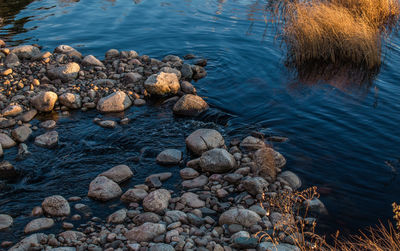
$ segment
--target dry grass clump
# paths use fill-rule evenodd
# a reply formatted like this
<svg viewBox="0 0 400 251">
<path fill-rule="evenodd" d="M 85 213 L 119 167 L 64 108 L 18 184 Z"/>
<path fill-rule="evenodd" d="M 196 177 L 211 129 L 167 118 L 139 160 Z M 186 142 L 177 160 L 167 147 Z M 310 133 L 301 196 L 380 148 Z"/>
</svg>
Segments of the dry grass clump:
<svg viewBox="0 0 400 251">
<path fill-rule="evenodd" d="M 308 75 L 314 76 L 316 71 L 326 71 L 320 73 L 323 77 L 330 78 L 332 70 L 342 72 L 344 68 L 354 72 L 361 71 L 370 71 L 370 76 L 374 76 L 379 70 L 381 64 L 382 42 L 398 26 L 400 18 L 400 5 L 399 0 L 269 0 L 266 8 L 273 22 L 277 23 L 278 32 L 287 49 L 287 66 L 295 70 L 307 80 Z"/>
<path fill-rule="evenodd" d="M 389 220 L 388 227 L 381 223 L 375 227 L 371 227 L 365 232 L 361 232 L 361 234 L 356 236 L 352 236 L 347 239 L 341 240 L 336 239 L 335 243 L 335 247 L 333 247 L 329 250 L 359 251 L 389 251 L 400 250 L 400 205 L 397 205 L 397 203 L 393 203 L 392 205 L 395 223 L 397 223 L 395 227 Z"/>
<path fill-rule="evenodd" d="M 318 3 L 314 4 L 306 3 L 298 3 L 293 5 L 285 24 L 283 31 L 283 38 L 287 46 L 289 64 L 298 67 L 312 63 L 325 64 L 345 64 L 349 62 L 362 68 L 371 69 L 380 65 L 381 47 L 381 39 L 379 34 L 375 28 L 371 26 L 361 18 L 357 18 L 346 8 L 330 3 Z"/>
<path fill-rule="evenodd" d="M 397 25 L 399 21 L 400 5 L 398 0 L 326 0 L 335 5 L 341 6 L 347 9 L 352 13 L 355 18 L 360 18 L 366 22 L 372 27 L 374 27 L 382 31 L 382 30 L 391 31 L 393 27 Z"/>
<path fill-rule="evenodd" d="M 370 227 L 365 233 L 361 231 L 361 234 L 357 236 L 352 236 L 345 240 L 336 241 L 334 248 L 331 248 L 331 250 L 356 251 L 389 251 L 400 250 L 400 235 L 399 231 L 395 229 L 389 221 L 389 226 L 387 227 L 382 223 L 374 228 Z"/>
</svg>

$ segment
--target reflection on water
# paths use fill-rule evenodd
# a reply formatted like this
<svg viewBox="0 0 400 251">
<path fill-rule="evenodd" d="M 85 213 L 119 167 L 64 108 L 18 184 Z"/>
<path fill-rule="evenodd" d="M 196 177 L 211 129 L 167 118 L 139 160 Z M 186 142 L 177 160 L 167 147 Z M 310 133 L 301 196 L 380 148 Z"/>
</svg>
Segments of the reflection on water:
<svg viewBox="0 0 400 251">
<path fill-rule="evenodd" d="M 24 43 L 37 43 L 50 51 L 60 44 L 68 44 L 78 48 L 84 55 L 92 54 L 102 59 L 107 49 L 132 50 L 160 59 L 169 54 L 184 55 L 193 53 L 208 60 L 208 77 L 195 83 L 199 95 L 206 97 L 213 110 L 202 119 L 221 121 L 216 127 L 228 138 L 245 136 L 255 130 L 263 132 L 268 136 L 284 136 L 290 138 L 288 142 L 274 144 L 275 148 L 288 158 L 287 168 L 300 174 L 305 186 L 317 185 L 323 194 L 322 198 L 330 212 L 328 227 L 352 230 L 377 223 L 377 214 L 384 220 L 391 217 L 391 203 L 398 198 L 400 191 L 399 177 L 394 177 L 391 168 L 384 162 L 397 160 L 400 138 L 396 130 L 400 122 L 398 98 L 400 94 L 398 63 L 400 59 L 400 47 L 392 46 L 378 73 L 331 67 L 319 69 L 314 65 L 293 70 L 285 65 L 285 53 L 275 29 L 276 23 L 269 23 L 270 17 L 266 14 L 264 0 L 237 0 L 223 1 L 213 0 L 195 1 L 169 0 L 161 2 L 157 0 L 135 1 L 130 0 L 102 1 L 95 0 L 65 1 L 42 0 L 38 1 L 4 1 L 0 3 L 9 9 L 0 8 L 4 23 L 0 30 L 0 36 L 13 45 Z M 15 211 L 22 229 L 31 208 L 39 204 L 48 193 L 59 192 L 66 196 L 87 193 L 87 183 L 99 172 L 124 161 L 142 171 L 135 182 L 139 182 L 151 170 L 159 170 L 153 159 L 157 152 L 166 146 L 184 149 L 184 138 L 189 131 L 204 125 L 199 121 L 175 120 L 157 107 L 134 109 L 129 115 L 134 124 L 108 133 L 88 122 L 96 115 L 78 113 L 69 118 L 61 119 L 59 131 L 63 147 L 55 151 L 31 148 L 38 153 L 24 162 L 14 162 L 15 153 L 9 150 L 5 156 L 18 168 L 24 171 L 24 180 L 7 185 L 7 196 L 0 196 L 1 211 Z M 145 162 L 138 164 L 132 160 L 143 149 L 147 149 Z M 66 182 L 64 190 L 56 186 L 62 178 Z M 391 42 L 398 45 L 400 40 L 396 34 Z M 51 163 L 52 156 L 60 156 L 59 162 Z M 67 187 L 69 183 L 79 184 L 78 188 Z M 81 182 L 75 175 L 83 176 Z M 86 22 L 80 22 L 83 16 Z"/>
<path fill-rule="evenodd" d="M 28 30 L 24 28 L 25 24 L 30 21 L 30 17 L 16 18 L 19 12 L 35 0 L 19 0 L 15 1 L 3 0 L 0 3 L 0 15 L 1 19 L 0 23 L 1 31 L 1 38 L 6 41 L 10 40 L 13 35 L 27 32 Z"/>
</svg>

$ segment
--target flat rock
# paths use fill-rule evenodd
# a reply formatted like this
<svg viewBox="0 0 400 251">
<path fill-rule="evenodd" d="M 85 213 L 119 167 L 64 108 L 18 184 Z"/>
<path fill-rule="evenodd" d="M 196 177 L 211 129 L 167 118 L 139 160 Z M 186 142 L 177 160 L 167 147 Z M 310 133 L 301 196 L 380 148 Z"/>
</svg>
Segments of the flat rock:
<svg viewBox="0 0 400 251">
<path fill-rule="evenodd" d="M 19 142 L 24 142 L 28 139 L 32 132 L 32 131 L 29 127 L 25 126 L 20 126 L 12 130 L 11 134 L 14 139 Z"/>
<path fill-rule="evenodd" d="M 3 149 L 8 149 L 15 146 L 16 144 L 16 142 L 10 137 L 6 134 L 2 133 L 0 133 L 0 143 Z"/>
<path fill-rule="evenodd" d="M 237 165 L 235 158 L 229 152 L 224 149 L 220 148 L 217 148 L 204 152 L 200 158 L 200 166 L 203 172 L 220 173 L 224 173 L 229 171 L 235 168 Z"/>
<path fill-rule="evenodd" d="M 177 94 L 180 88 L 180 86 L 178 78 L 176 74 L 175 73 L 171 73 L 159 72 L 161 73 L 151 75 L 151 76 L 145 81 L 144 86 L 148 93 L 152 95 L 163 96 L 173 95 Z"/>
<path fill-rule="evenodd" d="M 182 187 L 188 189 L 197 188 L 201 188 L 208 183 L 208 179 L 207 176 L 203 175 L 200 176 L 195 178 L 191 180 L 186 180 L 182 182 Z"/>
<path fill-rule="evenodd" d="M 45 121 L 40 123 L 39 126 L 40 127 L 46 129 L 51 129 L 55 128 L 56 124 L 56 121 L 52 120 L 47 120 Z"/>
<path fill-rule="evenodd" d="M 174 165 L 179 164 L 179 163 L 182 159 L 182 152 L 176 149 L 167 149 L 158 154 L 158 155 L 156 159 L 157 163 L 161 165 Z"/>
<path fill-rule="evenodd" d="M 191 94 L 187 94 L 183 96 L 174 104 L 173 109 L 174 114 L 178 115 L 187 116 L 196 116 L 198 115 L 209 108 L 208 104 L 200 97 L 196 95 Z"/>
<path fill-rule="evenodd" d="M 217 131 L 213 129 L 198 129 L 187 137 L 186 140 L 186 144 L 190 151 L 197 155 L 201 155 L 202 153 L 215 148 L 219 148 L 223 146 L 224 146 L 225 142 L 224 139 L 221 134 Z"/>
<path fill-rule="evenodd" d="M 31 221 L 26 225 L 24 229 L 24 233 L 27 234 L 43 230 L 51 228 L 53 225 L 54 227 L 54 220 L 50 218 L 39 218 Z"/>
<path fill-rule="evenodd" d="M 147 242 L 151 241 L 156 237 L 166 232 L 166 227 L 164 224 L 150 223 L 145 223 L 140 226 L 136 227 L 126 233 L 125 236 L 128 240 L 132 241 L 141 242 Z"/>
<path fill-rule="evenodd" d="M 119 197 L 122 193 L 122 191 L 118 184 L 116 183 L 112 180 L 104 176 L 98 176 L 90 183 L 89 187 L 88 196 L 95 199 L 102 201 L 106 201 Z"/>
<path fill-rule="evenodd" d="M 121 200 L 125 202 L 141 202 L 148 194 L 146 190 L 138 188 L 128 189 L 121 197 Z"/>
<path fill-rule="evenodd" d="M 63 197 L 59 195 L 55 195 L 45 198 L 45 199 L 42 203 L 42 207 L 44 212 L 48 215 L 56 217 L 68 216 L 70 213 L 70 207 L 68 201 Z"/>
<path fill-rule="evenodd" d="M 17 58 L 24 59 L 29 59 L 40 53 L 39 47 L 38 49 L 37 47 L 30 45 L 21 45 L 23 46 L 18 46 L 11 50 L 11 53 L 13 53 L 19 57 Z"/>
<path fill-rule="evenodd" d="M 127 180 L 133 176 L 133 173 L 129 167 L 125 165 L 118 165 L 100 174 L 100 176 L 104 176 L 112 180 L 117 183 L 121 183 Z"/>
<path fill-rule="evenodd" d="M 162 218 L 158 215 L 152 212 L 146 212 L 137 215 L 132 219 L 133 223 L 134 223 L 137 225 L 141 225 L 147 222 L 156 223 L 158 223 L 161 219 Z"/>
<path fill-rule="evenodd" d="M 40 135 L 35 138 L 35 144 L 41 147 L 51 148 L 52 147 L 56 146 L 58 143 L 58 134 L 56 131 L 52 131 L 44 134 Z"/>
<path fill-rule="evenodd" d="M 47 74 L 50 79 L 59 79 L 65 82 L 71 81 L 76 79 L 80 70 L 80 68 L 79 64 L 73 62 L 62 66 L 53 68 L 48 70 Z"/>
<path fill-rule="evenodd" d="M 252 136 L 249 136 L 247 137 L 241 141 L 240 146 L 241 147 L 248 150 L 258 150 L 258 149 L 266 147 L 265 142 L 262 140 L 258 138 L 256 138 Z"/>
<path fill-rule="evenodd" d="M 158 189 L 148 194 L 143 200 L 143 206 L 144 210 L 158 213 L 162 212 L 167 208 L 169 204 L 169 200 L 171 199 L 171 195 L 169 191 L 164 189 Z"/>
<path fill-rule="evenodd" d="M 7 107 L 2 110 L 2 115 L 5 117 L 9 116 L 11 117 L 16 116 L 23 112 L 23 109 L 21 105 L 17 104 L 11 104 L 7 106 Z"/>
<path fill-rule="evenodd" d="M 185 204 L 190 207 L 195 208 L 201 208 L 205 206 L 205 202 L 199 198 L 200 197 L 196 194 L 191 192 L 185 192 L 181 197 L 181 202 Z"/>
<path fill-rule="evenodd" d="M 93 55 L 89 55 L 84 57 L 81 63 L 84 66 L 89 66 L 94 67 L 96 66 L 105 68 L 103 67 L 105 67 L 103 63 L 95 57 Z"/>
<path fill-rule="evenodd" d="M 193 179 L 199 176 L 200 175 L 195 169 L 191 168 L 187 167 L 189 168 L 184 168 L 180 170 L 180 174 L 182 178 L 182 179 L 189 180 Z"/>
<path fill-rule="evenodd" d="M 97 109 L 101 112 L 121 112 L 128 108 L 132 105 L 132 102 L 128 95 L 121 91 L 118 91 L 106 97 L 100 99 L 97 105 Z"/>
<path fill-rule="evenodd" d="M 4 230 L 9 228 L 13 223 L 13 218 L 11 216 L 4 214 L 0 214 L 0 230 Z"/>
<path fill-rule="evenodd" d="M 152 178 L 156 177 L 157 178 L 161 181 L 163 181 L 168 180 L 171 176 L 172 178 L 172 173 L 170 172 L 162 172 L 164 173 L 159 173 L 153 174 L 147 177 L 146 176 L 145 182 L 149 182 Z"/>
<path fill-rule="evenodd" d="M 67 45 L 61 45 L 56 48 L 55 48 L 54 52 L 57 53 L 64 54 L 70 57 L 82 58 L 82 54 L 72 47 Z"/>
<path fill-rule="evenodd" d="M 36 116 L 38 111 L 36 109 L 32 109 L 20 115 L 15 119 L 20 120 L 25 123 L 26 123 L 30 121 Z"/>
<path fill-rule="evenodd" d="M 35 96 L 31 99 L 31 103 L 38 111 L 43 112 L 48 112 L 52 111 L 56 102 L 58 98 L 57 94 L 53 92 L 49 91 L 45 92 L 41 92 L 37 95 Z"/>
<path fill-rule="evenodd" d="M 67 93 L 63 93 L 59 98 L 60 103 L 65 106 L 71 109 L 78 109 L 82 107 L 82 103 L 81 98 L 79 94 Z"/>
<path fill-rule="evenodd" d="M 108 120 L 102 120 L 95 123 L 104 128 L 110 128 L 112 129 L 116 127 L 117 126 L 117 122 L 116 121 Z"/>
<path fill-rule="evenodd" d="M 225 224 L 229 225 L 233 224 L 237 224 L 241 225 L 245 227 L 250 227 L 257 224 L 260 220 L 261 222 L 261 217 L 256 213 L 250 210 L 244 209 L 240 209 L 234 208 L 236 209 L 231 209 L 222 213 L 219 219 L 219 223 L 221 226 Z"/>
</svg>

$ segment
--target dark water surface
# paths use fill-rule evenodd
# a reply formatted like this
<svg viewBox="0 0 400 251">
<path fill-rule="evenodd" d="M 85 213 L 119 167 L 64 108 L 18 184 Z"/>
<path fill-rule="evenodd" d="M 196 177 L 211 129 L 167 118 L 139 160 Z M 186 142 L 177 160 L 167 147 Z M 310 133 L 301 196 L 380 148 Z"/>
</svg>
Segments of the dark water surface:
<svg viewBox="0 0 400 251">
<path fill-rule="evenodd" d="M 59 117 L 57 130 L 60 135 L 60 146 L 53 150 L 43 150 L 28 142 L 32 156 L 24 161 L 15 161 L 16 149 L 5 151 L 5 158 L 13 163 L 21 172 L 22 178 L 6 185 L 0 192 L 0 212 L 16 216 L 14 228 L 9 232 L 0 234 L 0 241 L 19 235 L 24 225 L 30 220 L 29 213 L 33 207 L 40 204 L 44 197 L 54 194 L 85 196 L 90 181 L 99 173 L 117 164 L 126 164 L 135 169 L 135 179 L 123 188 L 140 182 L 151 173 L 168 170 L 174 172 L 174 178 L 166 184 L 173 189 L 179 178 L 178 167 L 163 168 L 155 164 L 154 158 L 161 149 L 172 147 L 185 150 L 184 139 L 191 131 L 204 126 L 220 130 L 227 139 L 236 136 L 244 136 L 255 130 L 269 134 L 289 137 L 289 142 L 277 143 L 273 146 L 288 159 L 287 169 L 298 173 L 306 186 L 315 185 L 321 188 L 322 198 L 330 213 L 329 218 L 321 223 L 328 230 L 354 230 L 378 223 L 378 218 L 385 221 L 391 217 L 391 202 L 400 200 L 400 183 L 397 175 L 400 155 L 400 72 L 397 67 L 400 60 L 399 35 L 391 38 L 381 72 L 370 86 L 342 86 L 338 84 L 324 84 L 304 85 L 294 80 L 283 65 L 284 54 L 272 31 L 265 29 L 262 12 L 264 1 L 246 0 L 195 1 L 185 0 L 135 0 L 21 1 L 0 1 L 0 12 L 3 24 L 0 30 L 0 38 L 11 44 L 36 43 L 51 51 L 60 44 L 69 44 L 84 54 L 92 54 L 102 59 L 109 48 L 124 50 L 131 49 L 156 58 L 171 54 L 182 56 L 190 52 L 208 59 L 208 76 L 195 84 L 199 92 L 214 109 L 210 116 L 200 121 L 174 118 L 169 109 L 161 106 L 133 108 L 126 112 L 133 122 L 113 130 L 102 129 L 90 121 L 99 114 L 95 112 L 74 113 L 69 117 Z M 99 214 L 109 214 L 113 209 L 108 209 L 109 204 L 100 206 Z M 223 121 L 217 120 L 218 114 L 225 114 L 229 119 Z M 385 161 L 390 161 L 393 167 L 386 166 Z"/>
</svg>

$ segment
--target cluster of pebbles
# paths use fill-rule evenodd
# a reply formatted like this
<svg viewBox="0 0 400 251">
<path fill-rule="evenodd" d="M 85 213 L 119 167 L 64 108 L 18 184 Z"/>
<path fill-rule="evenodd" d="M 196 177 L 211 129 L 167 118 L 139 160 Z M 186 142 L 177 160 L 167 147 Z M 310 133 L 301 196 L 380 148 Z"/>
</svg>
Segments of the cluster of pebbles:
<svg viewBox="0 0 400 251">
<path fill-rule="evenodd" d="M 195 116 L 208 109 L 208 104 L 200 97 L 196 95 L 196 89 L 190 82 L 204 78 L 207 74 L 204 68 L 207 64 L 207 59 L 198 59 L 190 54 L 185 56 L 186 62 L 177 56 L 171 55 L 165 56 L 162 61 L 151 58 L 146 55 L 139 56 L 136 51 L 120 51 L 113 49 L 106 52 L 103 62 L 92 55 L 84 56 L 74 48 L 66 45 L 61 45 L 56 48 L 53 53 L 47 51 L 42 52 L 38 45 L 25 45 L 12 48 L 7 48 L 4 42 L 0 39 L 0 108 L 1 112 L 0 121 L 0 157 L 3 153 L 3 149 L 11 148 L 19 144 L 21 158 L 27 151 L 27 147 L 24 143 L 36 128 L 28 123 L 39 113 L 48 113 L 54 111 L 59 111 L 68 116 L 69 110 L 78 109 L 85 111 L 89 109 L 96 109 L 102 113 L 115 113 L 122 112 L 133 105 L 138 106 L 144 105 L 149 98 L 164 98 L 164 102 L 173 104 L 173 113 L 182 116 Z M 51 147 L 57 145 L 58 139 L 58 133 L 54 131 L 50 131 L 35 138 L 35 144 L 44 147 Z M 105 127 L 116 127 L 116 121 L 104 121 L 96 118 L 95 123 Z M 48 121 L 41 125 L 49 130 L 55 127 L 54 121 Z M 123 119 L 120 123 L 128 123 L 127 119 Z"/>
<path fill-rule="evenodd" d="M 99 201 L 121 201 L 122 208 L 103 219 L 94 216 L 95 209 L 83 203 L 87 198 L 73 197 L 67 199 L 60 195 L 49 196 L 39 205 L 32 209 L 31 220 L 25 227 L 24 232 L 27 236 L 16 244 L 9 241 L 3 241 L 0 247 L 12 250 L 144 250 L 209 250 L 218 251 L 241 250 L 280 251 L 301 250 L 295 245 L 300 233 L 289 234 L 284 230 L 299 221 L 300 216 L 286 214 L 270 206 L 266 198 L 272 198 L 283 192 L 293 192 L 301 187 L 301 180 L 291 171 L 282 171 L 286 164 L 285 158 L 278 152 L 268 146 L 259 134 L 240 139 L 233 139 L 228 144 L 218 131 L 211 129 L 200 129 L 191 133 L 185 140 L 189 155 L 186 159 L 179 149 L 167 149 L 161 152 L 155 160 L 159 165 L 185 166 L 180 170 L 181 188 L 178 192 L 163 188 L 163 183 L 174 174 L 167 172 L 150 175 L 140 184 L 123 191 L 119 184 L 129 181 L 134 175 L 130 167 L 122 164 L 100 174 L 89 184 L 87 197 Z M 0 106 L 2 113 L 0 120 L 0 145 L 5 149 L 19 144 L 20 150 L 27 152 L 27 147 L 23 142 L 27 140 L 34 129 L 29 123 L 38 113 L 55 111 L 66 113 L 72 109 L 96 109 L 100 112 L 121 112 L 132 105 L 141 106 L 151 97 L 167 97 L 166 102 L 174 102 L 173 111 L 176 115 L 195 116 L 207 109 L 208 105 L 197 93 L 190 81 L 205 77 L 206 60 L 197 60 L 194 65 L 186 63 L 177 56 L 168 55 L 162 61 L 139 55 L 134 51 L 108 50 L 103 62 L 90 55 L 83 57 L 77 50 L 65 45 L 57 47 L 53 53 L 40 51 L 39 47 L 27 45 L 9 49 L 0 39 L 0 69 L 2 82 L 0 93 Z M 35 144 L 45 147 L 55 146 L 58 141 L 58 133 L 54 130 L 55 121 L 45 121 L 41 125 L 50 131 L 35 138 Z M 308 210 L 316 215 L 327 212 L 322 202 L 315 198 L 306 202 Z M 13 218 L 5 214 L 0 214 L 0 231 L 13 228 Z M 13 166 L 4 160 L 0 165 L 0 180 L 13 174 Z M 113 127 L 113 122 L 96 119 L 95 123 L 105 127 Z M 57 225 L 62 225 L 62 231 L 46 234 Z M 274 237 L 274 241 L 260 237 L 260 231 Z M 305 222 L 312 227 L 317 218 L 308 217 Z M 194 55 L 186 55 L 185 59 L 194 61 Z"/>
<path fill-rule="evenodd" d="M 284 230 L 302 217 L 275 211 L 268 203 L 265 197 L 272 197 L 284 191 L 292 192 L 301 187 L 301 180 L 293 172 L 280 170 L 287 164 L 285 158 L 278 152 L 267 146 L 263 140 L 253 136 L 249 136 L 242 140 L 232 140 L 228 148 L 221 134 L 213 129 L 198 129 L 186 138 L 186 144 L 192 159 L 186 163 L 180 171 L 182 189 L 178 193 L 163 188 L 163 182 L 171 177 L 172 173 L 165 172 L 150 175 L 143 182 L 123 192 L 119 184 L 128 180 L 134 175 L 130 167 L 122 164 L 100 174 L 89 184 L 87 197 L 100 201 L 121 200 L 125 207 L 114 212 L 105 219 L 93 217 L 92 213 L 95 209 L 83 204 L 80 197 L 65 198 L 59 195 L 55 195 L 45 198 L 41 206 L 35 207 L 32 211 L 33 220 L 27 224 L 24 230 L 26 234 L 34 233 L 13 246 L 9 250 L 95 250 L 252 250 L 277 250 L 281 251 L 300 250 L 296 245 L 296 239 L 302 236 L 298 233 L 289 234 Z M 161 165 L 180 165 L 183 160 L 183 153 L 176 149 L 167 149 L 159 153 L 155 161 Z M 322 202 L 315 198 L 306 202 L 310 212 L 324 213 L 326 210 Z M 42 230 L 52 228 L 57 221 L 61 223 L 65 231 L 58 234 L 49 234 L 37 233 Z M 279 244 L 258 237 L 260 232 L 266 232 L 280 240 Z M 75 226 L 74 221 L 88 218 L 87 223 Z M 316 219 L 310 217 L 305 220 L 312 227 Z M 272 156 L 273 165 L 269 165 L 265 160 Z M 9 242 L 2 242 L 3 247 L 13 244 Z M 5 222 L 4 214 L 0 219 L 1 223 Z"/>
</svg>

